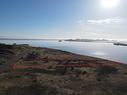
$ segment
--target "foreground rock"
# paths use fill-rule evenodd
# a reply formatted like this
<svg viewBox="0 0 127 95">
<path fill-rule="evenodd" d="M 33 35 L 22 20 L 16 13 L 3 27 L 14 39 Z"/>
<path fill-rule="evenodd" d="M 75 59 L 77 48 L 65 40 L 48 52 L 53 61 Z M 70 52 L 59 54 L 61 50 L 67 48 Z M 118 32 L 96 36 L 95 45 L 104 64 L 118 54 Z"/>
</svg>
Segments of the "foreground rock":
<svg viewBox="0 0 127 95">
<path fill-rule="evenodd" d="M 87 56 L 83 56 L 63 51 L 53 49 L 43 48 L 38 48 L 32 47 L 28 45 L 8 45 L 0 44 L 0 95 L 127 95 L 127 65 L 119 63 L 92 57 Z"/>
</svg>

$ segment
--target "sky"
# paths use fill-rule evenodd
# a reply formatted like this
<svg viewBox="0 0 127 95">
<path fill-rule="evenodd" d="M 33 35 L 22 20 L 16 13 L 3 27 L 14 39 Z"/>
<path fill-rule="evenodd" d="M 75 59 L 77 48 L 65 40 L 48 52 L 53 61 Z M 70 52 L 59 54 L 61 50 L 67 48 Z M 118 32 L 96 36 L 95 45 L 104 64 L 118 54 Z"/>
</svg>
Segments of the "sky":
<svg viewBox="0 0 127 95">
<path fill-rule="evenodd" d="M 101 38 L 108 39 L 127 39 L 127 11 L 126 13 L 127 8 L 126 3 L 127 5 L 127 0 L 117 0 L 118 2 L 112 0 L 108 0 L 108 2 L 105 1 L 107 0 L 0 0 L 0 38 L 14 38 L 43 39 L 66 39 L 70 38 L 85 39 L 103 39 Z"/>
</svg>

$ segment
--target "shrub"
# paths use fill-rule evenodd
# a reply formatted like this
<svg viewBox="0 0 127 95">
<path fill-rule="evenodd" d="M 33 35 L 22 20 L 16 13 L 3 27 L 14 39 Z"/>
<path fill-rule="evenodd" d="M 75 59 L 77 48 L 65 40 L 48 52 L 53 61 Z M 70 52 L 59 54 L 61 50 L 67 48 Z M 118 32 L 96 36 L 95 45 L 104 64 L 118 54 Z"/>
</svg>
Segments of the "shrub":
<svg viewBox="0 0 127 95">
<path fill-rule="evenodd" d="M 2 65 L 8 61 L 4 58 L 0 58 L 0 65 Z"/>
<path fill-rule="evenodd" d="M 36 59 L 41 55 L 37 52 L 33 51 L 33 52 L 27 54 L 26 58 L 24 59 L 27 60 L 31 60 Z"/>
<path fill-rule="evenodd" d="M 119 69 L 114 68 L 116 67 L 103 66 L 104 67 L 98 67 L 96 70 L 97 75 L 96 73 L 97 82 L 98 81 L 103 81 L 101 80 L 106 81 L 109 74 L 116 74 L 118 70 Z"/>
<path fill-rule="evenodd" d="M 100 67 L 96 69 L 97 74 L 100 75 L 102 75 L 113 74 L 117 73 L 118 69 L 115 68 L 115 67 L 103 66 L 105 67 Z"/>
</svg>

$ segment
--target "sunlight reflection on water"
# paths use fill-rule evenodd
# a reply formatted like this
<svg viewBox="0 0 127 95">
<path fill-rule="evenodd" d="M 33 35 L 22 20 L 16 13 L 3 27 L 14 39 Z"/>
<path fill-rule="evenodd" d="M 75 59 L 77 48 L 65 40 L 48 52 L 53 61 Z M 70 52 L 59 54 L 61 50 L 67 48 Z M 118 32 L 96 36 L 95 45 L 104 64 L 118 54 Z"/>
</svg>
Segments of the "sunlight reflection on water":
<svg viewBox="0 0 127 95">
<path fill-rule="evenodd" d="M 102 56 L 106 55 L 106 53 L 98 51 L 92 53 L 93 55 Z"/>
</svg>

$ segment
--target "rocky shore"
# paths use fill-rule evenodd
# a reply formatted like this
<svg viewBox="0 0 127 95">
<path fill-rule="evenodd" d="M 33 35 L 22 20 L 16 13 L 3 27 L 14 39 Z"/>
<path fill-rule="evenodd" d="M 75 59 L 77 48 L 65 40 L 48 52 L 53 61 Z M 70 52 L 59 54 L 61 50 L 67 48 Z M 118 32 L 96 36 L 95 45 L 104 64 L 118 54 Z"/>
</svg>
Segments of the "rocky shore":
<svg viewBox="0 0 127 95">
<path fill-rule="evenodd" d="M 125 64 L 120 63 L 102 59 L 86 56 L 79 55 L 64 51 L 53 49 L 36 47 L 32 47 L 26 44 L 20 45 L 13 44 L 13 45 L 0 44 L 0 95 L 127 95 L 127 65 Z"/>
</svg>

